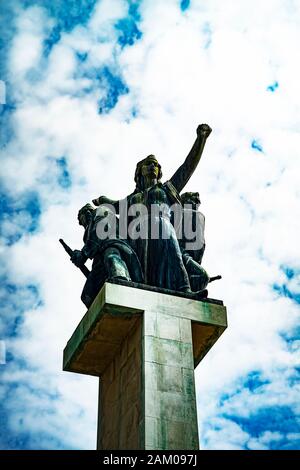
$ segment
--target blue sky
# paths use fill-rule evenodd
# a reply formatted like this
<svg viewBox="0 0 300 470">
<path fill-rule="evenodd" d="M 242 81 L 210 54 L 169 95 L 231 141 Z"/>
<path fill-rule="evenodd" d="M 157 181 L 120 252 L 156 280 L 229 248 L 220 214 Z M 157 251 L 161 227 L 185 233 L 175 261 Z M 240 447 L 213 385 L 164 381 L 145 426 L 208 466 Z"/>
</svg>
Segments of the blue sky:
<svg viewBox="0 0 300 470">
<path fill-rule="evenodd" d="M 97 401 L 97 379 L 61 372 L 62 350 L 85 311 L 80 299 L 83 276 L 72 266 L 57 241 L 62 236 L 73 248 L 82 246 L 82 233 L 77 223 L 77 209 L 102 194 L 118 199 L 132 191 L 135 163 L 146 155 L 154 152 L 162 166 L 164 179 L 168 179 L 182 162 L 194 141 L 197 125 L 206 121 L 213 129 L 202 160 L 185 190 L 199 191 L 206 220 L 207 249 L 202 263 L 211 275 L 222 273 L 223 279 L 210 287 L 210 296 L 223 299 L 228 311 L 229 328 L 195 371 L 201 448 L 206 449 L 300 449 L 299 396 L 299 349 L 300 257 L 298 248 L 299 232 L 299 129 L 298 56 L 300 5 L 292 0 L 247 0 L 241 2 L 214 0 L 76 0 L 16 0 L 2 5 L 0 15 L 1 30 L 0 75 L 6 86 L 6 105 L 0 104 L 1 120 L 0 236 L 1 240 L 0 341 L 6 345 L 6 364 L 0 364 L 0 449 L 95 449 Z"/>
</svg>

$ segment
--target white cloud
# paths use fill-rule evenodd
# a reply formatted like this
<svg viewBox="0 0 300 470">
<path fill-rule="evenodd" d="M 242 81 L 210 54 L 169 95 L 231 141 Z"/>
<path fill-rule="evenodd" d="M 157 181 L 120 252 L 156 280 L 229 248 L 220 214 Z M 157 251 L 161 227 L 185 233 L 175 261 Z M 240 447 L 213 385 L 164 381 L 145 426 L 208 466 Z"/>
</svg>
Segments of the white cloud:
<svg viewBox="0 0 300 470">
<path fill-rule="evenodd" d="M 26 82 L 26 78 L 25 74 L 32 68 L 38 67 L 42 52 L 42 44 L 46 34 L 54 23 L 47 17 L 45 10 L 37 6 L 34 6 L 24 11 L 21 10 L 16 22 L 17 33 L 14 38 L 12 45 L 10 60 L 10 70 L 13 70 L 15 79 Z"/>
<path fill-rule="evenodd" d="M 241 429 L 241 427 L 235 423 L 229 420 L 217 418 L 213 418 L 211 422 L 208 426 L 208 429 L 206 435 L 206 447 L 212 450 L 242 450 L 249 438 L 249 435 Z"/>
</svg>

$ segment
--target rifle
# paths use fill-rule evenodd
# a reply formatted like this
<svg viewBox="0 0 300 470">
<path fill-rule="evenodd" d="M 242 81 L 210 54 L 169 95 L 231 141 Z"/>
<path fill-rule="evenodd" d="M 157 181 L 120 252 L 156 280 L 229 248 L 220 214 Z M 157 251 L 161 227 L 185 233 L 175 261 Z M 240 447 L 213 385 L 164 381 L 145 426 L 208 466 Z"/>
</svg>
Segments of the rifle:
<svg viewBox="0 0 300 470">
<path fill-rule="evenodd" d="M 59 239 L 59 241 L 62 245 L 67 253 L 68 253 L 71 258 L 73 254 L 74 253 L 72 249 L 65 243 L 63 239 Z M 90 273 L 89 269 L 84 265 L 83 265 L 79 267 L 79 268 L 83 274 L 84 274 L 87 278 Z"/>
</svg>

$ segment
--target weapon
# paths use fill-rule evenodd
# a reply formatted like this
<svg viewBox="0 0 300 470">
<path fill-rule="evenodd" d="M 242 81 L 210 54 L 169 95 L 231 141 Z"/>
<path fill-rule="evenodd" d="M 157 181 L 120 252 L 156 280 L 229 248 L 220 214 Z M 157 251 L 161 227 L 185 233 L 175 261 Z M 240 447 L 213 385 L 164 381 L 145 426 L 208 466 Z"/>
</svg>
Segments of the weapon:
<svg viewBox="0 0 300 470">
<path fill-rule="evenodd" d="M 71 258 L 73 254 L 73 250 L 65 243 L 63 239 L 59 239 L 59 241 L 62 245 L 67 253 L 68 253 Z M 84 265 L 83 265 L 79 267 L 79 268 L 83 274 L 84 274 L 87 278 L 90 273 L 89 269 Z"/>
<path fill-rule="evenodd" d="M 217 276 L 210 277 L 208 282 L 212 282 L 216 280 L 222 279 L 222 276 L 221 275 L 217 275 Z"/>
</svg>

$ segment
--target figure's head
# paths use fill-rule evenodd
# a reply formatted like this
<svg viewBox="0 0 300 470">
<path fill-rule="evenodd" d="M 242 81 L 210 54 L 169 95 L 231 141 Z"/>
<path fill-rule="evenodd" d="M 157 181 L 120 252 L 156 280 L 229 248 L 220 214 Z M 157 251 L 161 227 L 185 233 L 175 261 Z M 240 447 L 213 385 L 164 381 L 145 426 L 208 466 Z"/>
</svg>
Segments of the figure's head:
<svg viewBox="0 0 300 470">
<path fill-rule="evenodd" d="M 87 204 L 81 208 L 78 213 L 78 217 L 79 225 L 81 225 L 85 227 L 85 229 L 88 225 L 90 220 L 93 215 L 95 210 L 91 204 Z"/>
<path fill-rule="evenodd" d="M 145 178 L 155 179 L 158 181 L 160 181 L 162 177 L 161 167 L 154 155 L 149 155 L 144 159 L 139 162 L 136 167 L 135 178 L 136 185 L 137 189 L 142 190 L 146 187 L 144 183 Z"/>
<path fill-rule="evenodd" d="M 192 204 L 192 208 L 195 209 L 197 208 L 197 205 L 200 205 L 201 201 L 200 202 L 199 192 L 185 192 L 185 193 L 181 195 L 181 200 L 183 205 L 186 204 Z"/>
</svg>

